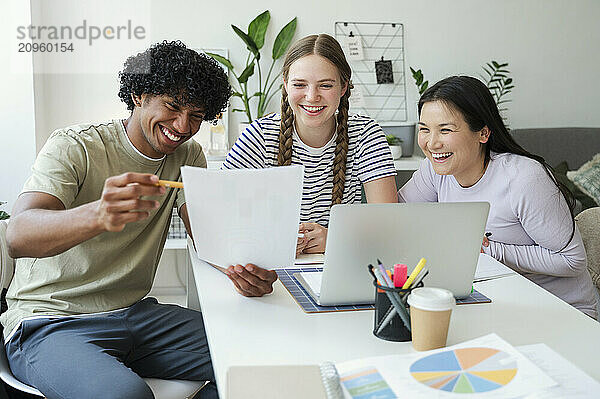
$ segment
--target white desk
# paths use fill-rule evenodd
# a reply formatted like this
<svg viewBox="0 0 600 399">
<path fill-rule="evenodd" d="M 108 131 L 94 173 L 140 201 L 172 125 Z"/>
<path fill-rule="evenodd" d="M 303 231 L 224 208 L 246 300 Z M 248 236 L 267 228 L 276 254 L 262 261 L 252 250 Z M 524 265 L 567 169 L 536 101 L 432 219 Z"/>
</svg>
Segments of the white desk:
<svg viewBox="0 0 600 399">
<path fill-rule="evenodd" d="M 247 298 L 238 294 L 227 277 L 199 259 L 192 250 L 190 254 L 195 283 L 197 287 L 220 396 L 225 399 L 227 370 L 230 366 L 244 365 L 316 364 L 326 361 L 342 361 L 371 356 L 413 352 L 411 342 L 398 343 L 381 340 L 373 336 L 373 311 L 361 311 L 315 314 L 305 314 L 278 280 L 275 284 L 273 294 L 260 298 Z M 513 345 L 544 343 L 572 362 L 595 379 L 600 380 L 600 324 L 521 276 L 516 275 L 474 284 L 477 289 L 492 299 L 492 304 L 462 305 L 456 307 L 452 315 L 448 339 L 448 346 L 494 332 Z"/>
</svg>

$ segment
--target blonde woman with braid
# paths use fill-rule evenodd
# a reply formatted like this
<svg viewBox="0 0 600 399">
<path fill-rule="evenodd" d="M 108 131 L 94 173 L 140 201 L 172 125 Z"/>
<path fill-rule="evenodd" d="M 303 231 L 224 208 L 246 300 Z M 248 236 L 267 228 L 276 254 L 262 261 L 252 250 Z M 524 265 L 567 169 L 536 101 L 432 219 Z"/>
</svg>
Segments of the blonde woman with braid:
<svg viewBox="0 0 600 399">
<path fill-rule="evenodd" d="M 333 37 L 325 34 L 306 36 L 291 46 L 286 55 L 282 69 L 283 83 L 280 114 L 274 114 L 255 120 L 238 139 L 229 153 L 224 164 L 224 168 L 264 168 L 295 164 L 304 164 L 304 176 L 300 231 L 303 235 L 297 246 L 297 253 L 322 253 L 325 249 L 330 210 L 333 204 L 361 203 L 361 186 L 365 191 L 367 202 L 372 203 L 397 202 L 395 179 L 396 173 L 390 151 L 382 131 L 378 124 L 368 117 L 357 115 L 348 116 L 349 100 L 351 89 L 351 71 L 340 45 Z M 261 295 L 265 293 L 260 288 L 266 285 L 261 276 L 268 277 L 264 270 L 252 265 L 245 267 L 238 265 L 227 268 L 227 273 L 242 295 Z"/>
</svg>

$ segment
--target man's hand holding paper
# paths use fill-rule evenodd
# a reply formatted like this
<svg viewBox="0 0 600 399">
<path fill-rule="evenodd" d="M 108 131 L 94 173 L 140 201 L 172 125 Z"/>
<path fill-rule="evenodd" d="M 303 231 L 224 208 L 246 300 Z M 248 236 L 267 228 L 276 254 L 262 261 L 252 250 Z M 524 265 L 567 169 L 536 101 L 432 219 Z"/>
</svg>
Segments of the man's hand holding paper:
<svg viewBox="0 0 600 399">
<path fill-rule="evenodd" d="M 245 296 L 251 297 L 262 296 L 271 293 L 273 290 L 272 284 L 277 280 L 277 273 L 274 271 L 264 269 L 252 264 L 247 264 L 246 266 L 238 265 L 228 267 L 225 272 L 232 282 L 239 293 Z"/>
</svg>

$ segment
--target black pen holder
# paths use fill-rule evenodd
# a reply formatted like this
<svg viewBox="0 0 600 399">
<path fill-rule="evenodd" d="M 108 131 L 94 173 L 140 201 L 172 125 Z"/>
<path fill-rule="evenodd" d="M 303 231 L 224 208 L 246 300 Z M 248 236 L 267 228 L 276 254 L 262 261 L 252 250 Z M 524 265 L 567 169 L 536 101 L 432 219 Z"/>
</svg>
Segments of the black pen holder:
<svg viewBox="0 0 600 399">
<path fill-rule="evenodd" d="M 394 292 L 399 294 L 403 303 L 413 288 L 406 289 L 398 288 L 393 288 L 382 286 L 375 280 L 373 284 L 376 288 L 374 325 L 373 334 L 379 338 L 390 341 L 403 342 L 411 340 L 411 331 L 407 328 L 397 312 L 394 312 L 394 315 L 385 326 L 381 327 L 382 323 L 384 323 L 394 308 L 388 296 L 387 292 Z M 408 304 L 406 308 L 408 311 Z"/>
</svg>

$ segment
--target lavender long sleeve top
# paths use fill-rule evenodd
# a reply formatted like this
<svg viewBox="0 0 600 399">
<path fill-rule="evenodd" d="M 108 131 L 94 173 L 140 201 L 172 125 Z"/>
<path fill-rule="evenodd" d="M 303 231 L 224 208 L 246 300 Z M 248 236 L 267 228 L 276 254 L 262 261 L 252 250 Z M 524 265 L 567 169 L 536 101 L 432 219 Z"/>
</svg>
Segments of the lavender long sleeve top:
<svg viewBox="0 0 600 399">
<path fill-rule="evenodd" d="M 447 202 L 486 201 L 491 204 L 485 232 L 491 232 L 490 245 L 483 251 L 588 315 L 597 318 L 594 288 L 587 267 L 586 255 L 581 236 L 577 228 L 571 241 L 567 243 L 572 231 L 573 223 L 567 204 L 559 190 L 538 162 L 529 158 L 509 153 L 492 153 L 490 162 L 482 178 L 474 186 L 462 188 L 452 175 L 436 175 L 429 159 L 424 159 L 412 177 L 399 191 L 399 202 Z"/>
</svg>

